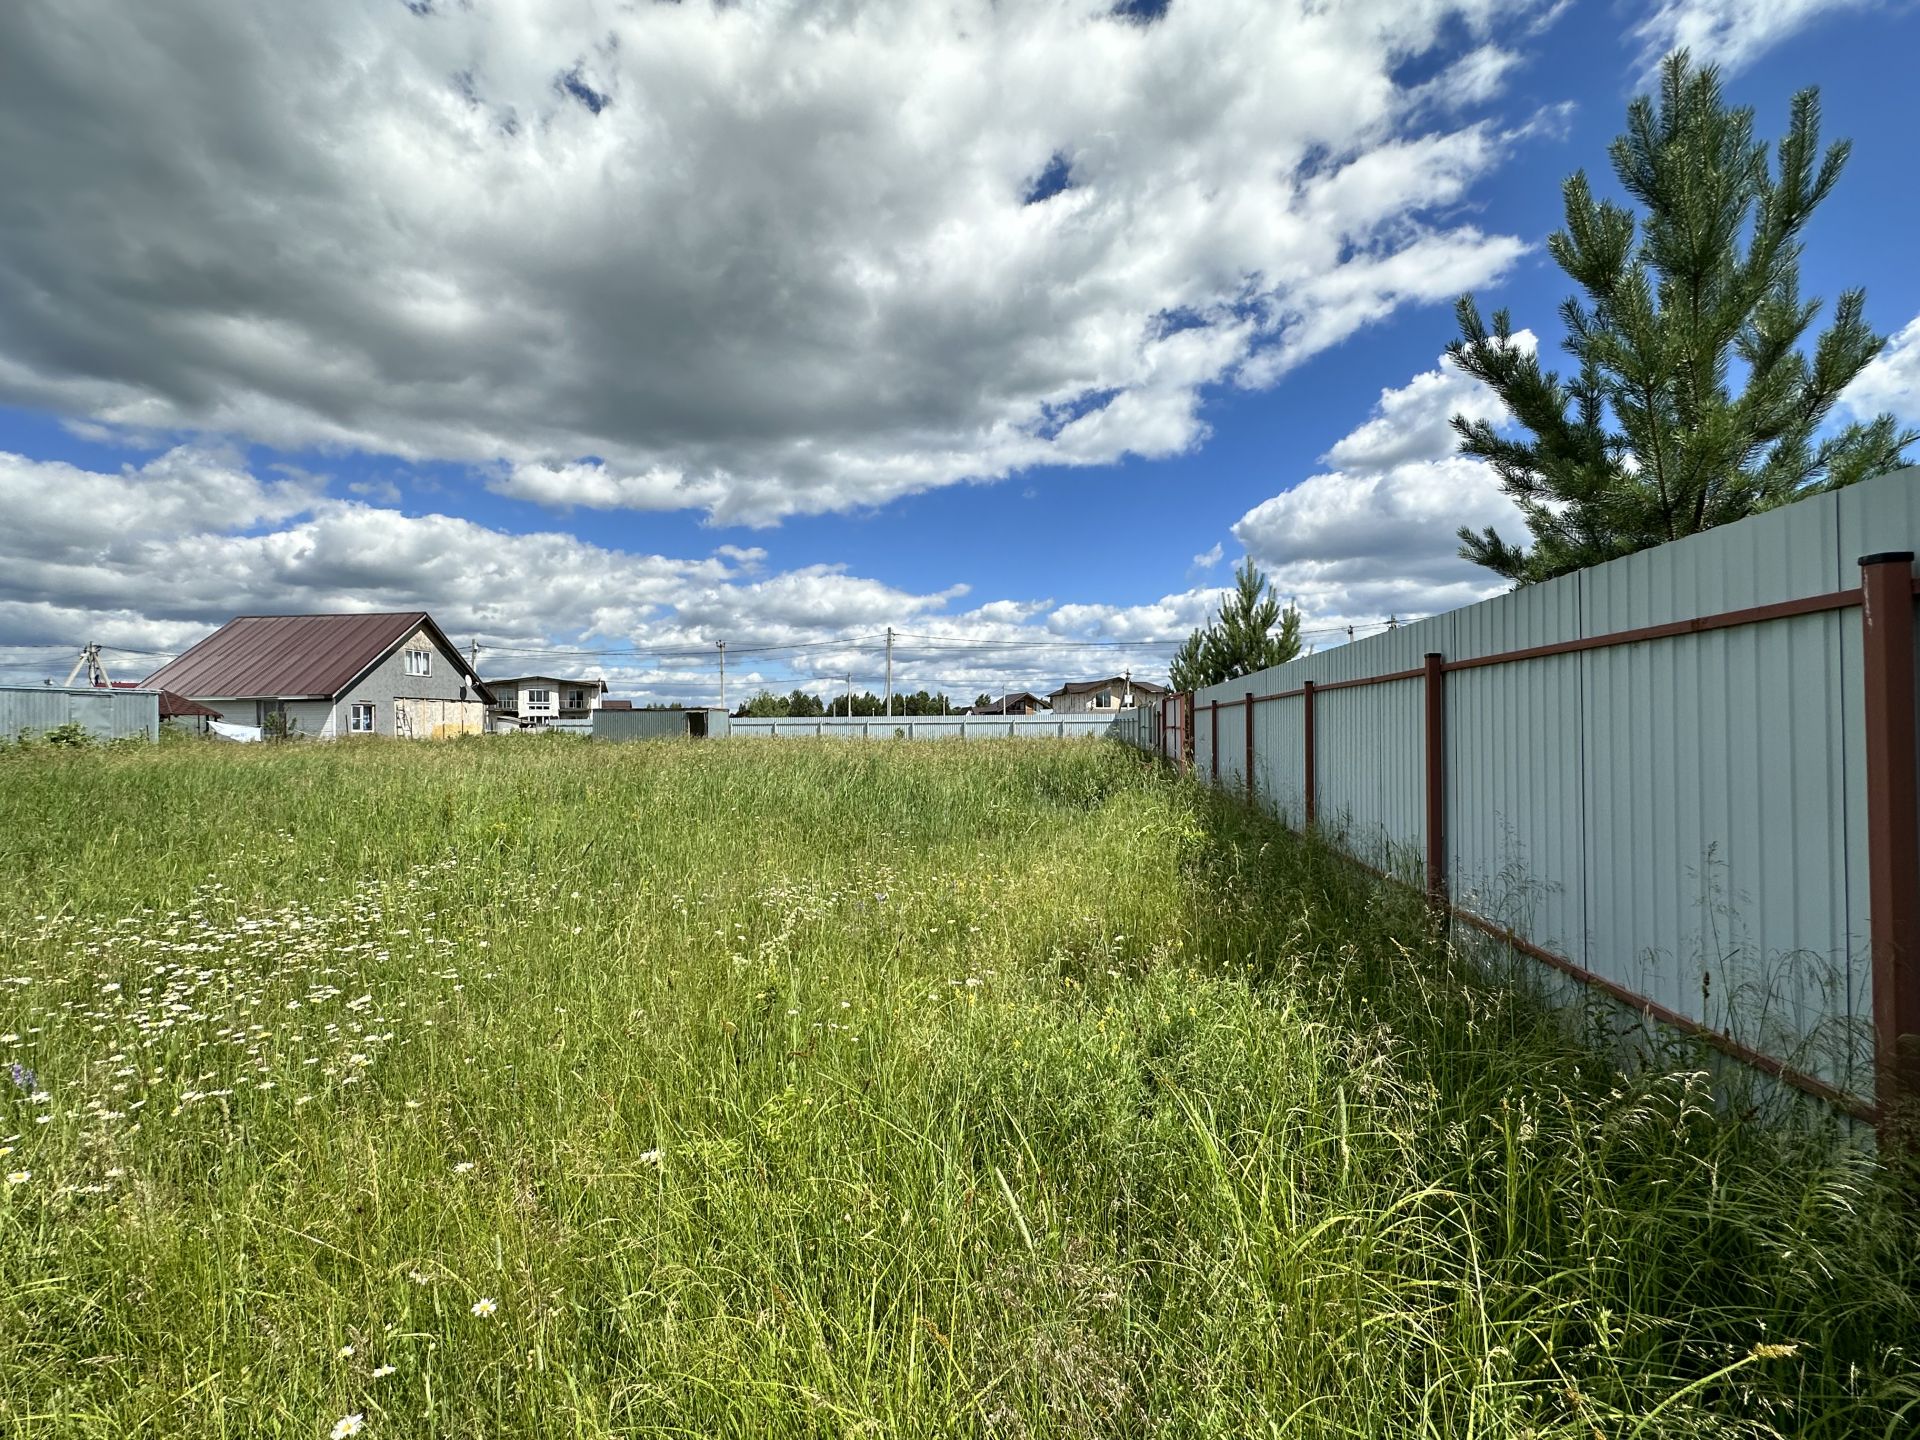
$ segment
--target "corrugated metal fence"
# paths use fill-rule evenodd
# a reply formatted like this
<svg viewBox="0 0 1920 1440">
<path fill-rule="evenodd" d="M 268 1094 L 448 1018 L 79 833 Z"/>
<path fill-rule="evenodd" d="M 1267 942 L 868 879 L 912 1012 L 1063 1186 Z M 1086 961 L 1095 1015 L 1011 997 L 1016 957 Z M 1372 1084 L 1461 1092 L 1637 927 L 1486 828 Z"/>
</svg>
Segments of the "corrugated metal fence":
<svg viewBox="0 0 1920 1440">
<path fill-rule="evenodd" d="M 1097 738 L 1115 733 L 1116 719 L 1110 715 L 1064 715 L 1042 714 L 1018 716 L 949 716 L 822 718 L 731 718 L 730 733 L 736 737 L 791 738 L 824 737 L 851 739 L 967 740 L 1038 738 Z"/>
<path fill-rule="evenodd" d="M 23 734 L 35 737 L 70 723 L 79 725 L 98 741 L 137 737 L 157 741 L 159 731 L 158 692 L 84 687 L 0 686 L 0 740 L 11 740 Z"/>
<path fill-rule="evenodd" d="M 1920 546 L 1920 470 L 1907 470 L 1299 660 L 1128 717 L 1122 738 L 1181 762 L 1296 826 L 1315 825 L 1361 862 L 1423 888 L 1443 914 L 1501 937 L 1555 969 L 1864 1117 L 1877 1094 L 1920 1094 L 1920 799 L 1915 792 L 1913 555 Z"/>
</svg>

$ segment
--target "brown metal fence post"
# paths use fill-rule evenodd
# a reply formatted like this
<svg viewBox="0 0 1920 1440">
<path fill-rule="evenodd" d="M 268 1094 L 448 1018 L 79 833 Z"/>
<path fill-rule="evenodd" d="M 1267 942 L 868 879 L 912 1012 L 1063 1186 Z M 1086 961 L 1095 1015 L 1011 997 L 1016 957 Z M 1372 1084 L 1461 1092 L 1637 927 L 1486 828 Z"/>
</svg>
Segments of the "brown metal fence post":
<svg viewBox="0 0 1920 1440">
<path fill-rule="evenodd" d="M 1194 767 L 1196 710 L 1195 697 L 1190 691 L 1180 696 L 1180 717 L 1183 769 L 1190 775 Z"/>
<path fill-rule="evenodd" d="M 1870 930 L 1878 1113 L 1882 1138 L 1914 1138 L 1915 1104 L 1920 1098 L 1920 779 L 1916 773 L 1914 606 L 1911 551 L 1862 556 L 1864 703 Z"/>
<path fill-rule="evenodd" d="M 1306 679 L 1302 686 L 1304 744 L 1304 763 L 1303 767 L 1305 824 L 1310 828 L 1316 824 L 1317 814 L 1316 777 L 1315 682 Z"/>
<path fill-rule="evenodd" d="M 1245 786 L 1249 802 L 1257 801 L 1257 794 L 1254 776 L 1254 758 L 1255 752 L 1254 729 L 1254 693 L 1250 690 L 1245 693 Z"/>
<path fill-rule="evenodd" d="M 1428 904 L 1443 916 L 1448 911 L 1448 895 L 1445 820 L 1445 732 L 1444 659 L 1438 652 L 1425 655 L 1425 810 L 1426 832 L 1425 888 Z"/>
<path fill-rule="evenodd" d="M 1219 777 L 1219 745 L 1218 702 L 1217 698 L 1210 702 L 1210 718 L 1211 728 L 1210 757 L 1211 779 L 1217 784 Z"/>
</svg>

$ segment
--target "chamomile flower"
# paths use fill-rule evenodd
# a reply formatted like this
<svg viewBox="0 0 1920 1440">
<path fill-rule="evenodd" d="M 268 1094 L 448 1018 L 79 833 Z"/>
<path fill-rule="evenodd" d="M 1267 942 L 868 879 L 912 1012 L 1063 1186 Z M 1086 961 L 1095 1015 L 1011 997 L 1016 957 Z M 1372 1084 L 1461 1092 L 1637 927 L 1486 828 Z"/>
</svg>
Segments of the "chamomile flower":
<svg viewBox="0 0 1920 1440">
<path fill-rule="evenodd" d="M 23 1169 L 7 1173 L 5 1179 L 8 1186 L 17 1186 L 27 1183 L 32 1177 L 32 1171 Z"/>
<path fill-rule="evenodd" d="M 472 1315 L 479 1318 L 490 1318 L 497 1313 L 498 1307 L 497 1302 L 491 1297 L 482 1297 L 473 1303 L 470 1309 Z"/>
<path fill-rule="evenodd" d="M 373 1369 L 371 1373 L 371 1379 L 382 1379 L 395 1373 L 396 1367 L 390 1364 L 384 1364 Z"/>
<path fill-rule="evenodd" d="M 462 1161 L 453 1166 L 453 1172 L 457 1175 L 463 1175 L 469 1173 L 474 1170 L 475 1166 L 474 1162 L 468 1161 Z"/>
<path fill-rule="evenodd" d="M 343 1417 L 336 1421 L 330 1433 L 330 1440 L 348 1440 L 363 1433 L 365 1425 L 365 1414 L 356 1412 Z"/>
</svg>

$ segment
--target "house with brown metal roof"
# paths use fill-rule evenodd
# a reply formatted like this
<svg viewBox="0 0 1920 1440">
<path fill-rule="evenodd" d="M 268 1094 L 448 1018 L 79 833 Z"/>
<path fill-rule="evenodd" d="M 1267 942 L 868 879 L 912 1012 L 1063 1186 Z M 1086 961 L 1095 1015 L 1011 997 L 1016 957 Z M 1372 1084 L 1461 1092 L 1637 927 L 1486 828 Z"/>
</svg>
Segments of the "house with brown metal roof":
<svg viewBox="0 0 1920 1440">
<path fill-rule="evenodd" d="M 222 712 L 229 723 L 286 729 L 293 734 L 327 738 L 361 735 L 436 737 L 449 734 L 485 732 L 485 710 L 494 697 L 426 611 L 237 617 L 147 678 L 144 688 L 170 690 Z"/>
</svg>

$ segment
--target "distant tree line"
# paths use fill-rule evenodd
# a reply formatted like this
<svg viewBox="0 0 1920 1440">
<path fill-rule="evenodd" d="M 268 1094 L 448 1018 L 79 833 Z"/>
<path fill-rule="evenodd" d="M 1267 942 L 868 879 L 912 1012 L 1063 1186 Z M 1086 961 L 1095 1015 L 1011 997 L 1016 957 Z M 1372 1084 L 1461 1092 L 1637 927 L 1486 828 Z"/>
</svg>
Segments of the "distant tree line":
<svg viewBox="0 0 1920 1440">
<path fill-rule="evenodd" d="M 795 687 L 788 695 L 776 695 L 764 688 L 732 713 L 739 718 L 799 718 L 844 717 L 848 715 L 848 698 L 844 691 L 827 702 L 819 696 Z M 944 692 L 932 694 L 923 689 L 914 692 L 895 692 L 892 714 L 896 716 L 933 716 L 955 713 L 963 706 L 952 701 Z M 857 717 L 883 716 L 887 713 L 885 698 L 866 691 L 852 697 L 852 716 Z"/>
</svg>

